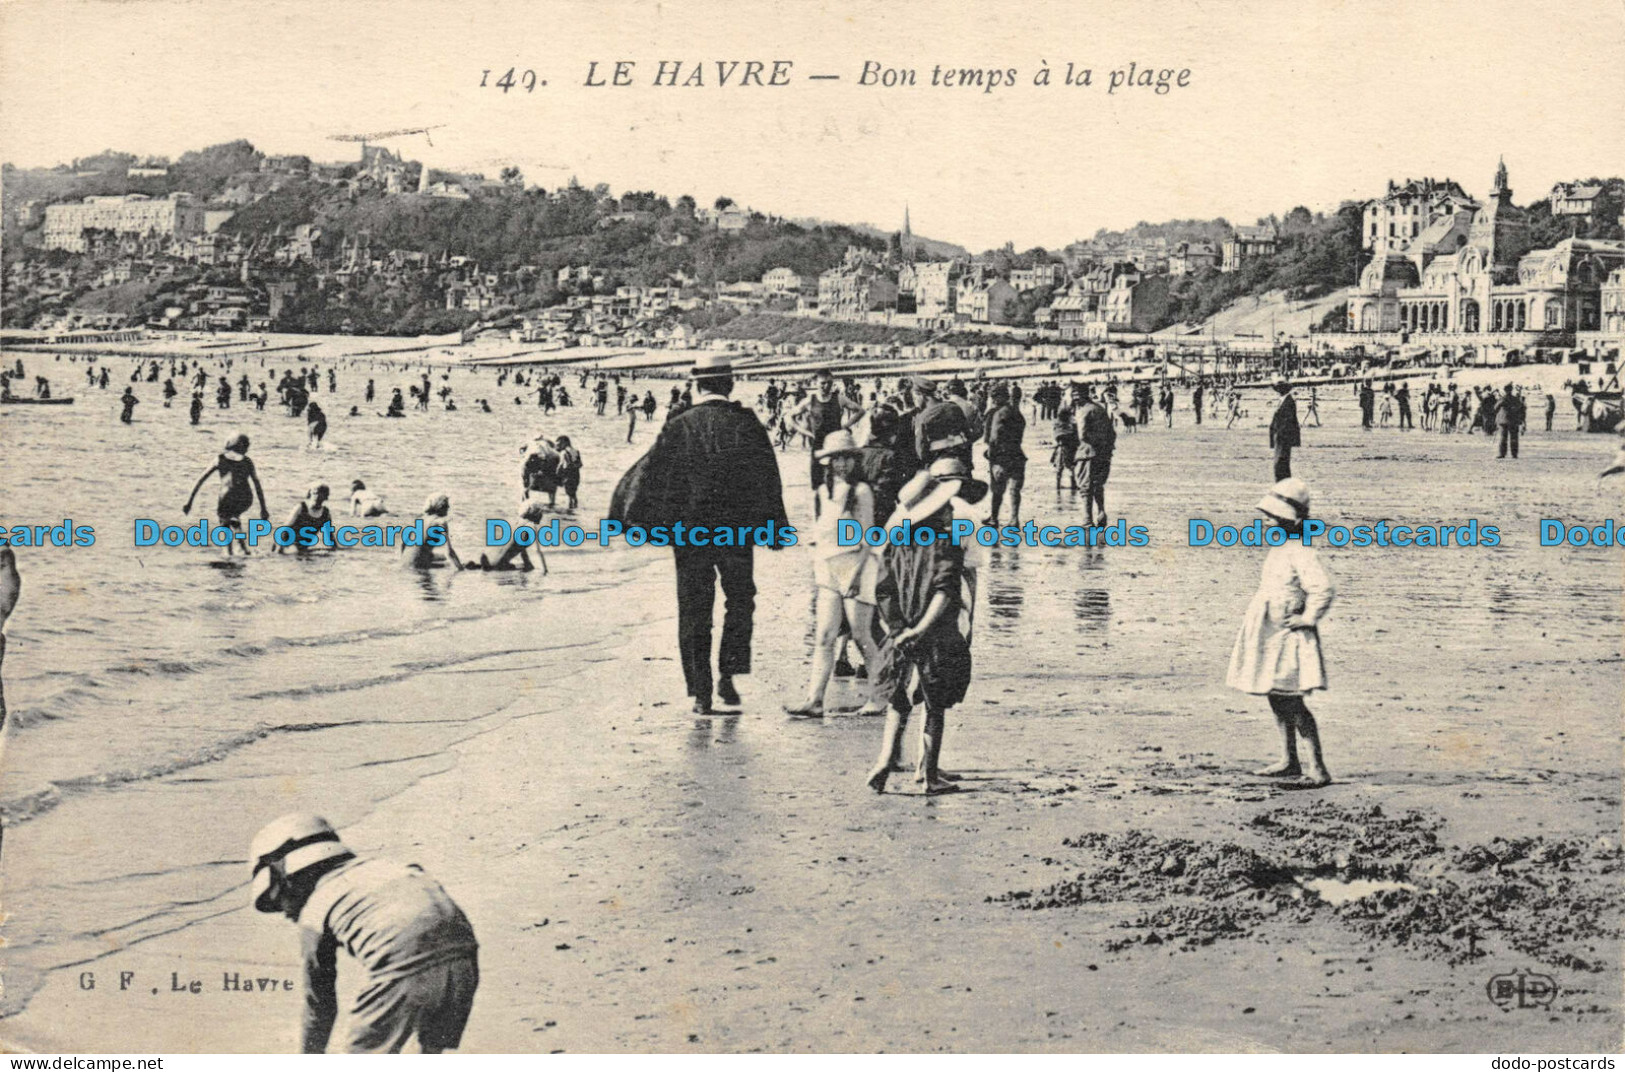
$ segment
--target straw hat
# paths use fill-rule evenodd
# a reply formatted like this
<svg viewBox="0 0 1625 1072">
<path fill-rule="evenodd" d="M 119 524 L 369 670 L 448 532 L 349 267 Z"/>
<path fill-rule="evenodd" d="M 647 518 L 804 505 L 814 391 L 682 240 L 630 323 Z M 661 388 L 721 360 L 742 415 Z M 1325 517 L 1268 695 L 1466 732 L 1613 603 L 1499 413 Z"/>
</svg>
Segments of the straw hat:
<svg viewBox="0 0 1625 1072">
<path fill-rule="evenodd" d="M 1256 509 L 1270 517 L 1290 522 L 1302 521 L 1308 516 L 1311 502 L 1310 489 L 1301 479 L 1290 477 L 1277 482 L 1257 504 Z"/>
<path fill-rule="evenodd" d="M 827 434 L 822 448 L 815 452 L 815 457 L 821 461 L 840 454 L 858 454 L 862 449 L 857 443 L 855 437 L 849 429 L 838 429 Z"/>
<path fill-rule="evenodd" d="M 713 378 L 731 375 L 733 370 L 730 356 L 726 353 L 702 353 L 696 358 L 691 371 L 691 377 L 695 379 Z"/>
<path fill-rule="evenodd" d="M 271 902 L 272 865 L 280 862 L 282 875 L 292 876 L 325 861 L 354 854 L 340 840 L 336 831 L 326 819 L 308 813 L 292 813 L 281 817 L 266 825 L 252 840 L 249 854 L 252 870 L 251 896 L 256 910 L 273 913 L 277 907 Z"/>
<path fill-rule="evenodd" d="M 935 392 L 937 388 L 936 381 L 921 375 L 911 375 L 909 381 L 915 390 L 923 393 L 930 394 Z"/>
<path fill-rule="evenodd" d="M 956 497 L 970 505 L 979 502 L 989 491 L 987 483 L 975 479 L 963 459 L 951 456 L 935 459 L 929 468 L 918 473 L 899 490 L 898 516 L 917 521 L 936 513 Z"/>
</svg>

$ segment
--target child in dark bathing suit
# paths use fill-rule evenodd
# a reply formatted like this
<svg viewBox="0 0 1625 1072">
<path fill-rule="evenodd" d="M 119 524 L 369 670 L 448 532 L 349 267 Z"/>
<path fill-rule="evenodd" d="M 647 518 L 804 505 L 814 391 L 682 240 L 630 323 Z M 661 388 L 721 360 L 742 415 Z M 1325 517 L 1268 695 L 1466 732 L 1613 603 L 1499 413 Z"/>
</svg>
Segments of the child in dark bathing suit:
<svg viewBox="0 0 1625 1072">
<path fill-rule="evenodd" d="M 326 484 L 318 484 L 310 489 L 306 498 L 298 503 L 286 524 L 295 530 L 297 536 L 304 537 L 300 529 L 309 528 L 320 530 L 323 526 L 331 523 L 332 519 L 330 510 L 326 503 L 331 491 Z M 326 544 L 318 544 L 307 546 L 302 539 L 294 545 L 298 553 L 304 553 L 314 546 L 326 546 Z M 278 545 L 276 549 L 280 554 L 288 548 Z"/>
<path fill-rule="evenodd" d="M 239 434 L 229 441 L 214 465 L 204 472 L 195 485 L 183 509 L 183 514 L 189 514 L 197 493 L 209 476 L 218 473 L 221 479 L 222 489 L 217 501 L 217 518 L 221 525 L 241 531 L 240 516 L 252 506 L 255 495 L 259 498 L 261 520 L 270 520 L 264 494 L 254 464 L 246 455 L 250 444 L 248 436 Z M 227 545 L 227 555 L 231 555 L 231 545 Z M 245 544 L 243 551 L 248 554 Z"/>
<path fill-rule="evenodd" d="M 569 509 L 575 509 L 578 504 L 577 495 L 581 476 L 582 458 L 579 451 L 574 448 L 568 436 L 560 435 L 555 442 L 555 447 L 559 453 L 558 476 L 560 487 L 567 493 Z"/>
</svg>

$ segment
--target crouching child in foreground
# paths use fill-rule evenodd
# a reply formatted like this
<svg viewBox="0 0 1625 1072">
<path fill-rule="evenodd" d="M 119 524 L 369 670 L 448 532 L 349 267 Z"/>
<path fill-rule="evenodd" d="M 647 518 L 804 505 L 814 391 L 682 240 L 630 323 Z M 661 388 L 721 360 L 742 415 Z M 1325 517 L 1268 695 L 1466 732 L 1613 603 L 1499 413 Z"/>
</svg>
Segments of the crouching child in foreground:
<svg viewBox="0 0 1625 1072">
<path fill-rule="evenodd" d="M 290 814 L 270 823 L 255 836 L 250 850 L 254 906 L 263 913 L 280 912 L 299 925 L 303 946 L 305 998 L 301 1047 L 304 1053 L 324 1053 L 336 1016 L 337 952 L 341 947 L 359 962 L 369 975 L 349 1015 L 348 1053 L 400 1052 L 414 1038 L 424 1054 L 458 1047 L 478 984 L 477 945 L 470 923 L 440 885 L 416 866 L 358 857 L 342 843 L 327 820 L 308 814 Z"/>
<path fill-rule="evenodd" d="M 907 519 L 915 530 L 930 528 L 938 534 L 931 544 L 886 545 L 876 589 L 876 603 L 888 634 L 880 653 L 880 670 L 875 676 L 876 698 L 890 697 L 882 748 L 867 785 L 883 793 L 890 773 L 901 770 L 902 735 L 914 703 L 923 702 L 925 710 L 917 778 L 929 795 L 958 789 L 941 773 L 939 764 L 947 709 L 963 701 L 972 673 L 969 627 L 975 596 L 975 574 L 965 566 L 965 549 L 950 540 L 955 499 L 972 506 L 985 496 L 989 486 L 973 478 L 962 458 L 946 457 L 938 459 L 901 488 L 898 507 L 887 525 L 894 528 Z"/>
</svg>

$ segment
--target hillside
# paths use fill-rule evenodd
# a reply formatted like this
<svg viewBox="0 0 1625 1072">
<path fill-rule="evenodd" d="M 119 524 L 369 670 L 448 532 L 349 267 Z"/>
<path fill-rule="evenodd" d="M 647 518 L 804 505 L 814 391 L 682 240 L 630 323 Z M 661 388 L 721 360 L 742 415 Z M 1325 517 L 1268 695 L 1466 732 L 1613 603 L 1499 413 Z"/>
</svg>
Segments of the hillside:
<svg viewBox="0 0 1625 1072">
<path fill-rule="evenodd" d="M 1346 304 L 1350 288 L 1341 288 L 1312 299 L 1290 300 L 1280 291 L 1242 297 L 1194 327 L 1179 322 L 1155 333 L 1160 338 L 1173 339 L 1188 337 L 1199 340 L 1207 336 L 1271 339 L 1276 332 L 1297 336 L 1307 335 L 1312 328 L 1318 328 L 1330 315 L 1346 313 Z"/>
<path fill-rule="evenodd" d="M 1302 302 L 1320 298 L 1353 284 L 1363 257 L 1360 247 L 1361 206 L 1347 202 L 1334 213 L 1311 221 L 1308 226 L 1282 232 L 1275 256 L 1250 261 L 1234 272 L 1224 273 L 1215 269 L 1175 279 L 1170 287 L 1168 304 L 1157 328 L 1205 321 L 1243 298 L 1278 292 L 1289 302 Z"/>
<path fill-rule="evenodd" d="M 396 195 L 388 189 L 415 188 L 416 166 L 385 155 L 396 169 L 386 175 L 360 163 L 313 165 L 304 157 L 268 158 L 241 139 L 184 154 L 159 175 L 130 176 L 138 156 L 109 150 L 51 169 L 3 168 L 4 263 L 8 268 L 40 241 L 38 204 L 104 194 L 185 192 L 208 204 L 236 207 L 222 231 L 240 238 L 262 282 L 294 282 L 297 291 L 282 307 L 279 325 L 298 330 L 450 331 L 490 310 L 523 312 L 594 291 L 594 286 L 752 283 L 777 267 L 811 278 L 842 263 L 848 249 L 894 250 L 898 235 L 866 224 L 845 225 L 732 212 L 725 231 L 687 195 L 670 198 L 652 191 L 612 194 L 608 186 L 528 187 L 518 170 L 505 169 L 499 182 L 437 170 L 430 175 L 445 196 Z M 1227 274 L 1210 268 L 1190 275 L 1153 277 L 1167 297 L 1135 315 L 1135 327 L 1153 331 L 1206 322 L 1229 309 L 1238 320 L 1267 305 L 1292 322 L 1312 314 L 1317 327 L 1336 324 L 1337 294 L 1353 282 L 1361 264 L 1361 205 L 1350 202 L 1325 215 L 1300 206 L 1260 221 L 1278 235 L 1277 252 Z M 1122 231 L 1098 230 L 1091 245 L 1068 247 L 1068 261 L 1107 263 L 1129 258 L 1129 248 L 1148 241 L 1221 243 L 1235 232 L 1228 220 L 1145 221 Z M 1547 200 L 1533 201 L 1526 210 L 1533 244 L 1538 249 L 1570 237 L 1619 238 L 1625 179 L 1578 180 L 1603 189 L 1591 218 L 1552 217 Z M 501 277 L 501 293 L 475 307 L 448 306 L 439 264 L 454 256 L 473 261 L 459 272 Z M 98 283 L 87 261 L 54 305 L 145 310 L 162 296 L 121 292 L 80 301 Z M 417 265 L 412 281 L 377 268 L 330 289 L 325 276 L 358 246 L 377 262 L 392 250 L 429 255 L 395 260 Z M 1058 261 L 1059 255 L 1039 247 L 1020 253 L 1008 246 L 981 254 L 982 265 L 998 273 Z M 317 227 L 313 262 L 271 256 L 302 224 Z M 26 322 L 47 307 L 26 294 L 10 293 L 7 322 Z M 959 245 L 916 236 L 916 247 L 926 258 L 967 257 Z M 1045 288 L 1023 293 L 1014 323 L 1031 324 L 1034 310 L 1054 296 Z M 19 234 L 18 205 L 36 201 L 31 233 Z M 562 268 L 589 268 L 586 278 L 561 287 L 555 282 Z M 171 290 L 208 274 L 193 266 L 183 266 Z M 72 258 L 55 249 L 43 261 L 60 267 Z M 720 198 L 716 210 L 735 207 Z"/>
<path fill-rule="evenodd" d="M 723 283 L 757 279 L 770 268 L 785 267 L 813 276 L 840 263 L 848 245 L 883 250 L 889 237 L 873 229 L 827 224 L 804 226 L 753 214 L 743 232 L 723 232 L 699 219 L 691 197 L 670 199 L 650 192 L 611 196 L 608 186 L 585 188 L 574 183 L 551 192 L 519 181 L 502 184 L 470 182 L 470 199 L 391 196 L 361 179 L 357 190 L 293 174 L 261 170 L 266 157 L 244 140 L 183 154 L 164 176 L 134 177 L 123 174 L 135 155 L 109 151 L 52 169 L 5 169 L 3 191 L 8 229 L 15 224 L 10 208 L 28 200 L 60 201 L 98 195 L 141 193 L 157 197 L 181 190 L 209 200 L 229 190 L 237 197 L 251 199 L 223 229 L 248 239 L 288 232 L 301 223 L 323 228 L 321 251 L 333 255 L 347 239 L 367 238 L 374 250 L 398 249 L 476 258 L 487 270 L 506 270 L 528 263 L 549 271 L 572 264 L 605 268 L 627 283 L 659 284 L 675 273 Z M 344 166 L 338 177 L 354 177 L 355 166 Z M 434 178 L 460 178 L 437 171 Z"/>
</svg>

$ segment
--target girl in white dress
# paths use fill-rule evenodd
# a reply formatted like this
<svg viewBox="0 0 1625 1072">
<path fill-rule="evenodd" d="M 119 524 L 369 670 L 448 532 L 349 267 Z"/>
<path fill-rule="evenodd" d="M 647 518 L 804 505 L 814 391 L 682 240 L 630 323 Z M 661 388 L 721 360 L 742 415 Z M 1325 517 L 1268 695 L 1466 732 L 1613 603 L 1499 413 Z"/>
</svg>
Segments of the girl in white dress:
<svg viewBox="0 0 1625 1072">
<path fill-rule="evenodd" d="M 1270 550 L 1264 562 L 1259 588 L 1249 605 L 1234 645 L 1226 683 L 1246 693 L 1267 696 L 1282 738 L 1282 762 L 1256 773 L 1270 777 L 1302 778 L 1302 786 L 1322 786 L 1332 781 L 1324 761 L 1317 723 L 1303 700 L 1309 692 L 1326 688 L 1327 681 L 1317 626 L 1334 601 L 1335 589 L 1314 548 L 1303 545 L 1300 539 L 1290 539 Z M 1302 522 L 1309 516 L 1310 492 L 1302 480 L 1291 477 L 1276 483 L 1256 508 L 1291 537 L 1301 537 Z M 1300 762 L 1297 745 L 1300 737 L 1310 752 L 1307 775 Z"/>
<path fill-rule="evenodd" d="M 880 652 L 872 631 L 879 560 L 873 549 L 862 543 L 842 547 L 837 541 L 839 520 L 854 521 L 862 530 L 874 525 L 874 494 L 857 469 L 860 450 L 851 432 L 843 429 L 828 434 L 816 457 L 828 466 L 830 479 L 819 484 L 813 546 L 816 594 L 814 654 L 806 700 L 799 706 L 785 708 L 790 716 L 823 717 L 824 695 L 833 668 L 843 619 L 860 650 L 870 676 L 880 667 Z M 870 700 L 859 713 L 869 715 L 885 713 L 885 707 Z"/>
</svg>

